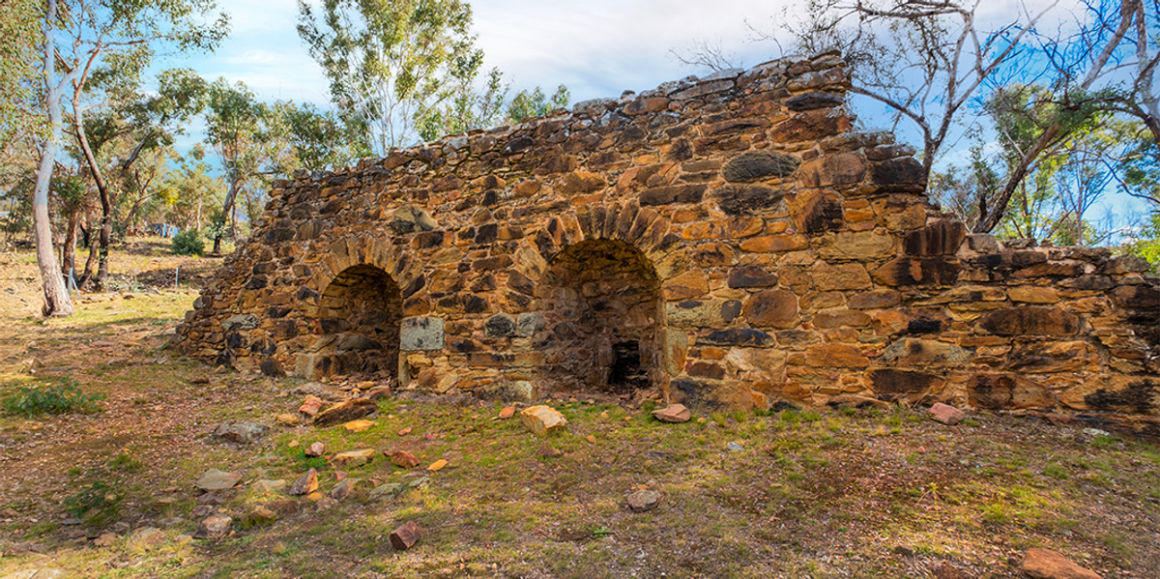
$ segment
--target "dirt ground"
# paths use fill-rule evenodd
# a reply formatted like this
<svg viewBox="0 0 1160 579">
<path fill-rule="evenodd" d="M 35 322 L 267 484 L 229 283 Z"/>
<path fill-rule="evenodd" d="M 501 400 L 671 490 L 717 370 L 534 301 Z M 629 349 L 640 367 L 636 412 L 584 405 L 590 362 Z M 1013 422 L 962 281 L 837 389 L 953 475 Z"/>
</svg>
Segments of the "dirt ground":
<svg viewBox="0 0 1160 579">
<path fill-rule="evenodd" d="M 379 400 L 367 431 L 280 424 L 277 415 L 294 413 L 309 391 L 340 399 L 358 385 L 359 377 L 318 385 L 209 367 L 168 350 L 168 338 L 218 259 L 173 257 L 163 240 L 138 240 L 113 256 L 111 292 L 79 296 L 75 317 L 42 321 L 33 253 L 0 253 L 0 403 L 27 389 L 76 384 L 85 395 L 101 395 L 92 412 L 24 415 L 0 409 L 0 577 L 132 577 L 771 577 L 802 578 L 891 577 L 983 578 L 1020 577 L 1023 554 L 1031 546 L 1053 549 L 1107 579 L 1160 577 L 1160 448 L 1153 444 L 1008 414 L 976 414 L 953 428 L 929 420 L 924 409 L 794 409 L 710 414 L 683 424 L 662 424 L 649 415 L 654 403 L 612 405 L 603 400 L 549 400 L 569 421 L 567 431 L 541 440 L 515 420 L 496 419 L 503 402 L 397 393 Z M 316 467 L 322 494 L 332 494 L 344 475 L 351 492 L 340 499 L 293 497 L 258 481 L 292 481 Z M 235 418 L 271 427 L 253 444 L 232 444 L 210 436 L 217 424 Z M 209 499 L 193 483 L 210 467 L 240 474 L 240 484 Z M 233 517 L 228 537 L 192 539 L 200 521 L 215 511 Z M 408 520 L 424 530 L 419 542 L 406 552 L 393 549 L 387 535 Z M 644 513 L 629 510 L 626 497 L 639 489 L 659 492 L 660 504 Z M 336 453 L 363 448 L 377 451 L 369 465 L 341 466 Z M 394 466 L 383 451 L 411 451 L 421 463 L 411 470 Z M 303 450 L 317 440 L 327 447 L 323 457 L 307 457 Z"/>
</svg>

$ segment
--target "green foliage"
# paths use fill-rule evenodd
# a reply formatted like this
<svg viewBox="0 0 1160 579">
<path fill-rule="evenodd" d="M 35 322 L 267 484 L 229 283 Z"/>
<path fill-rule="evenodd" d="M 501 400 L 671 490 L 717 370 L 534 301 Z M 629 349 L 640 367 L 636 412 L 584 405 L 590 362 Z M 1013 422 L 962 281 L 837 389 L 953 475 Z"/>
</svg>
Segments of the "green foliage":
<svg viewBox="0 0 1160 579">
<path fill-rule="evenodd" d="M 445 116 L 442 104 L 464 93 L 472 83 L 482 64 L 483 52 L 474 47 L 475 38 L 470 32 L 472 14 L 470 6 L 461 0 L 403 0 L 385 3 L 362 0 L 327 0 L 323 2 L 321 17 L 316 17 L 313 6 L 300 0 L 298 32 L 330 81 L 331 98 L 342 114 L 357 118 L 366 130 L 366 138 L 375 154 L 384 154 L 392 148 L 411 143 L 420 126 L 444 125 L 448 122 L 424 122 L 424 117 L 436 111 Z"/>
<path fill-rule="evenodd" d="M 87 395 L 82 392 L 78 382 L 67 377 L 62 379 L 59 385 L 45 388 L 31 387 L 21 387 L 18 394 L 7 399 L 4 404 L 6 410 L 11 413 L 27 416 L 34 416 L 40 414 L 60 414 L 72 412 L 78 412 L 89 413 L 98 411 L 97 401 L 106 399 L 104 395 L 97 394 Z"/>
<path fill-rule="evenodd" d="M 279 102 L 274 105 L 270 121 L 269 140 L 274 147 L 282 149 L 281 154 L 274 153 L 274 172 L 287 177 L 296 169 L 305 169 L 311 171 L 328 169 L 345 166 L 358 158 L 370 155 L 370 150 L 362 136 L 360 127 L 355 123 L 351 123 L 332 111 L 320 111 L 312 104 L 296 105 L 291 102 Z"/>
<path fill-rule="evenodd" d="M 176 255 L 202 255 L 205 249 L 205 244 L 199 232 L 194 229 L 186 229 L 175 235 L 172 240 L 172 252 Z"/>
<path fill-rule="evenodd" d="M 95 526 L 100 526 L 117 518 L 121 499 L 108 485 L 100 481 L 95 481 L 88 487 L 64 499 L 63 505 L 67 513 L 72 517 L 83 519 L 89 524 Z"/>
<path fill-rule="evenodd" d="M 537 86 L 531 91 L 523 90 L 517 93 L 508 107 L 508 116 L 513 122 L 517 123 L 527 118 L 546 115 L 552 109 L 565 107 L 570 99 L 570 94 L 566 86 L 561 84 L 550 97 L 546 96 L 542 89 Z"/>
</svg>

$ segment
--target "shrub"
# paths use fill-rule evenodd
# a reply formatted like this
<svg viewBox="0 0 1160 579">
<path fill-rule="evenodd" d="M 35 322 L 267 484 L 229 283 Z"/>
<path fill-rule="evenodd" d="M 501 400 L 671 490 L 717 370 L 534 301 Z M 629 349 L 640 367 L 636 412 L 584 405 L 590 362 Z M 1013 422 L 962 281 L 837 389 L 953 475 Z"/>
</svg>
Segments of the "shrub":
<svg viewBox="0 0 1160 579">
<path fill-rule="evenodd" d="M 84 519 L 86 523 L 95 526 L 101 526 L 116 519 L 119 513 L 120 497 L 105 483 L 98 481 L 93 483 L 87 488 L 83 488 L 79 492 L 64 499 L 63 504 L 64 509 L 74 518 Z"/>
<path fill-rule="evenodd" d="M 193 229 L 187 229 L 176 234 L 172 240 L 172 250 L 175 255 L 201 255 L 205 249 L 205 243 L 197 230 Z"/>
<path fill-rule="evenodd" d="M 58 386 L 45 388 L 27 387 L 21 387 L 19 394 L 7 399 L 4 404 L 6 410 L 12 413 L 32 416 L 43 413 L 54 414 L 60 414 L 70 412 L 94 412 L 98 410 L 96 402 L 106 398 L 102 394 L 87 395 L 82 392 L 78 383 L 70 378 L 63 378 Z"/>
</svg>

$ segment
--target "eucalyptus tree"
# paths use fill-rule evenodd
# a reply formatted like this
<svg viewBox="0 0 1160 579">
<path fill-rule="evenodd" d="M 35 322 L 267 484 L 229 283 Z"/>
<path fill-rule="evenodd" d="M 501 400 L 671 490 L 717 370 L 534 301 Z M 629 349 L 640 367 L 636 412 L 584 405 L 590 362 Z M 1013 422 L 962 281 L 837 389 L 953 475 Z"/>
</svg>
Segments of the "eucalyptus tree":
<svg viewBox="0 0 1160 579">
<path fill-rule="evenodd" d="M 44 141 L 34 194 L 34 226 L 45 301 L 43 311 L 44 315 L 68 315 L 74 312 L 58 270 L 52 247 L 51 230 L 47 207 L 49 184 L 53 171 L 56 149 L 61 139 L 63 122 L 62 98 L 71 88 L 73 105 L 78 104 L 89 89 L 92 74 L 108 62 L 116 62 L 117 66 L 132 65 L 132 70 L 144 70 L 142 63 L 148 61 L 157 50 L 179 51 L 215 48 L 228 31 L 228 17 L 224 14 L 215 14 L 216 6 L 213 0 L 169 0 L 162 2 L 143 2 L 135 0 L 47 0 L 42 26 L 43 42 L 41 49 L 43 58 L 44 100 L 43 110 L 48 119 L 49 135 Z M 78 134 L 83 135 L 83 109 L 79 119 L 74 109 L 74 126 L 79 127 Z M 102 208 L 105 216 L 111 213 L 111 204 L 102 196 Z M 106 218 L 102 226 L 102 237 L 106 237 L 109 225 Z M 96 161 L 89 150 L 85 156 L 91 166 Z"/>
<path fill-rule="evenodd" d="M 220 252 L 222 239 L 226 234 L 227 226 L 231 237 L 236 236 L 237 228 L 236 205 L 239 194 L 249 179 L 259 173 L 267 155 L 266 144 L 268 137 L 265 125 L 270 115 L 269 107 L 257 101 L 255 94 L 242 82 L 230 83 L 221 77 L 209 87 L 206 111 L 206 140 L 219 156 L 228 188 L 222 206 L 221 221 L 215 223 L 213 253 Z"/>
<path fill-rule="evenodd" d="M 470 32 L 472 13 L 469 4 L 460 0 L 323 0 L 319 17 L 309 3 L 299 0 L 299 34 L 329 80 L 331 99 L 341 113 L 365 127 L 367 138 L 373 152 L 381 155 L 393 148 L 411 143 L 416 139 L 416 127 L 424 125 L 424 115 L 440 109 L 440 103 L 452 98 L 456 87 L 472 83 L 482 63 L 482 52 L 474 47 L 475 38 Z"/>
<path fill-rule="evenodd" d="M 272 107 L 266 125 L 270 151 L 270 172 L 278 176 L 286 177 L 299 169 L 314 171 L 346 166 L 359 158 L 370 155 L 369 146 L 356 126 L 345 121 L 334 111 L 322 110 L 310 103 L 299 105 L 292 102 L 277 102 Z"/>
</svg>

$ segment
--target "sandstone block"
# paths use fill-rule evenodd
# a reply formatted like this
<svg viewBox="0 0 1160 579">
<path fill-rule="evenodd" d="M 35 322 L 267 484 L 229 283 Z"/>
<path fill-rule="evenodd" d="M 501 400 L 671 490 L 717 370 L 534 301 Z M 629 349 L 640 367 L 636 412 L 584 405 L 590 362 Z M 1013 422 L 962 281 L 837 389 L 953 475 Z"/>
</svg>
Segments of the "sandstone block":
<svg viewBox="0 0 1160 579">
<path fill-rule="evenodd" d="M 819 256 L 827 260 L 870 260 L 893 256 L 895 240 L 893 236 L 872 231 L 865 232 L 848 232 L 828 233 L 822 237 L 818 248 Z"/>
<path fill-rule="evenodd" d="M 757 327 L 775 327 L 785 329 L 795 326 L 799 323 L 797 296 L 790 291 L 776 289 L 760 291 L 754 294 L 744 303 L 742 312 L 750 324 Z"/>
<path fill-rule="evenodd" d="M 772 176 L 782 177 L 792 174 L 801 164 L 800 159 L 777 151 L 758 150 L 748 152 L 732 159 L 722 168 L 722 175 L 726 181 L 733 182 L 754 180 Z"/>
<path fill-rule="evenodd" d="M 1004 336 L 1028 335 L 1033 336 L 1068 336 L 1077 334 L 1079 330 L 1079 317 L 1058 307 L 1022 306 L 986 312 L 980 319 L 979 327 L 993 334 Z"/>
<path fill-rule="evenodd" d="M 540 405 L 530 407 L 520 412 L 520 419 L 522 424 L 537 436 L 546 436 L 550 433 L 563 430 L 567 426 L 567 421 L 565 417 L 553 408 L 546 406 Z"/>
<path fill-rule="evenodd" d="M 359 450 L 349 451 L 337 454 L 331 460 L 335 467 L 344 469 L 353 468 L 367 464 L 373 460 L 375 453 L 375 449 L 361 449 Z"/>
</svg>

